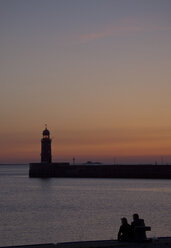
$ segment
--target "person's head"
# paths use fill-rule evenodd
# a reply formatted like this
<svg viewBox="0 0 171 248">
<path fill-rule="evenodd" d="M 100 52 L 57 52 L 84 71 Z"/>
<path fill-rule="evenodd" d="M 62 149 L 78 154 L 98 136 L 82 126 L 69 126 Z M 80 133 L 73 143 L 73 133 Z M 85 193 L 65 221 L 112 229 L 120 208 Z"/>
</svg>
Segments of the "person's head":
<svg viewBox="0 0 171 248">
<path fill-rule="evenodd" d="M 122 224 L 127 224 L 127 219 L 124 217 L 122 218 L 121 219 Z"/>
<path fill-rule="evenodd" d="M 133 215 L 133 220 L 138 220 L 139 219 L 139 215 L 136 213 L 134 214 Z"/>
</svg>

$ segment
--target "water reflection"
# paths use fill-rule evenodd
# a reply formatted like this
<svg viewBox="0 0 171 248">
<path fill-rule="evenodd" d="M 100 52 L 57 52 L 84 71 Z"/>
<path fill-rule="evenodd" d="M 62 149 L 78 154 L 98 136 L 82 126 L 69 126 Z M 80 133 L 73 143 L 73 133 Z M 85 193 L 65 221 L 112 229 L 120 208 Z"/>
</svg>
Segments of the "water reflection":
<svg viewBox="0 0 171 248">
<path fill-rule="evenodd" d="M 131 222 L 133 212 L 138 212 L 145 220 L 146 225 L 152 226 L 152 230 L 149 236 L 169 236 L 171 231 L 170 218 L 171 192 L 171 180 L 165 180 L 105 179 L 76 179 L 72 178 L 30 179 L 27 174 L 27 169 L 24 173 L 24 177 L 21 177 L 21 172 L 15 174 L 7 169 L 5 178 L 0 172 L 0 184 L 1 190 L 0 195 L 1 199 L 0 203 L 1 213 L 0 235 L 1 245 L 24 244 L 51 242 L 55 243 L 65 241 L 87 240 L 108 239 L 116 238 L 120 222 L 120 218 L 124 216 Z"/>
</svg>

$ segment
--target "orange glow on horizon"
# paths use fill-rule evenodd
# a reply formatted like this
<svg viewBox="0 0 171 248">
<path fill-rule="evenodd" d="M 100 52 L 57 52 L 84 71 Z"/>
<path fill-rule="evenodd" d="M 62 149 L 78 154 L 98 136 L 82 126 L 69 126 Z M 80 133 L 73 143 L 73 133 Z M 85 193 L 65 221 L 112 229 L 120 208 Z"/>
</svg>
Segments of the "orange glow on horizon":
<svg viewBox="0 0 171 248">
<path fill-rule="evenodd" d="M 90 158 L 97 160 L 103 159 L 107 161 L 115 157 L 121 157 L 119 158 L 130 157 L 140 157 L 150 157 L 170 156 L 171 154 L 171 148 L 170 129 L 165 128 L 161 129 L 141 128 L 121 129 L 108 129 L 110 130 L 103 129 L 94 131 L 89 130 L 69 131 L 64 130 L 60 132 L 57 137 L 54 137 L 53 133 L 57 134 L 57 130 L 50 130 L 52 139 L 52 156 L 53 160 L 58 160 L 62 158 L 72 159 L 72 157 L 76 156 L 87 161 Z M 0 147 L 1 153 L 0 161 L 23 161 L 30 162 L 35 161 L 39 162 L 40 160 L 42 132 L 39 131 L 34 138 L 32 134 L 15 136 L 10 140 L 2 137 L 3 142 L 4 140 L 3 146 Z"/>
</svg>

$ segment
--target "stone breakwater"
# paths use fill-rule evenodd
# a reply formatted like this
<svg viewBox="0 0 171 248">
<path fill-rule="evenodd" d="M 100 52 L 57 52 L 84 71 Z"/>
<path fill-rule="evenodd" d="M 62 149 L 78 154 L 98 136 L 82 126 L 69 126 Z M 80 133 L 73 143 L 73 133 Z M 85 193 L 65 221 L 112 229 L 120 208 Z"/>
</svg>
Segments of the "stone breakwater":
<svg viewBox="0 0 171 248">
<path fill-rule="evenodd" d="M 98 165 L 85 165 L 81 164 L 71 165 L 68 163 L 30 163 L 29 168 L 29 177 L 66 177 L 89 178 L 133 178 L 156 179 L 171 179 L 171 165 L 155 165 L 147 164 L 127 165 L 123 165 L 119 164 L 113 165 L 104 164 Z"/>
</svg>

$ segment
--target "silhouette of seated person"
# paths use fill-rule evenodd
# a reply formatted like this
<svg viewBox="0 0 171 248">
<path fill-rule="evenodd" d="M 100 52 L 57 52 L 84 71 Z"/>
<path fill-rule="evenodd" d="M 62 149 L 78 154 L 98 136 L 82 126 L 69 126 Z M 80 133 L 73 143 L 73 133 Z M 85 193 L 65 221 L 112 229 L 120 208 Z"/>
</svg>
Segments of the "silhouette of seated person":
<svg viewBox="0 0 171 248">
<path fill-rule="evenodd" d="M 138 214 L 133 214 L 133 222 L 131 224 L 132 229 L 133 233 L 133 239 L 136 241 L 142 241 L 147 239 L 145 231 L 145 224 L 143 219 L 140 219 Z"/>
<path fill-rule="evenodd" d="M 121 219 L 121 223 L 122 223 L 119 230 L 118 235 L 118 241 L 131 241 L 132 237 L 132 230 L 131 225 L 129 225 L 126 218 L 125 217 Z"/>
</svg>

